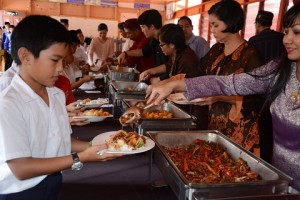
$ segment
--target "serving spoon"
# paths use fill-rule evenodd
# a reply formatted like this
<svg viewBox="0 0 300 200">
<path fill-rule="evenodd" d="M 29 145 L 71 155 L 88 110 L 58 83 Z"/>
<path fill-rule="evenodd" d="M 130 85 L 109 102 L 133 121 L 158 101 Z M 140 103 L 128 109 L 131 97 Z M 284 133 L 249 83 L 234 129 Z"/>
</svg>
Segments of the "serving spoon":
<svg viewBox="0 0 300 200">
<path fill-rule="evenodd" d="M 138 119 L 140 119 L 143 111 L 144 110 L 148 109 L 154 106 L 155 106 L 154 101 L 151 102 L 143 107 L 141 107 L 133 106 L 129 108 L 123 113 L 119 119 L 119 123 L 120 122 L 122 126 L 127 126 L 132 124 L 136 124 Z"/>
</svg>

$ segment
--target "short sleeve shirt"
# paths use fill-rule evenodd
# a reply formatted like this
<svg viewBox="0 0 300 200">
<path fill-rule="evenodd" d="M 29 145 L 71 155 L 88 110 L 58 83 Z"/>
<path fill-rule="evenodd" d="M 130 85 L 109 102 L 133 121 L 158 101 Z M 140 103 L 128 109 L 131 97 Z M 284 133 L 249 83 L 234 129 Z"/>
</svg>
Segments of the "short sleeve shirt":
<svg viewBox="0 0 300 200">
<path fill-rule="evenodd" d="M 55 87 L 47 88 L 49 99 L 49 106 L 21 79 L 19 75 L 15 75 L 10 85 L 5 90 L 0 93 L 0 173 L 0 194 L 19 192 L 33 187 L 45 178 L 45 175 L 23 180 L 18 180 L 13 174 L 8 166 L 7 161 L 14 159 L 26 157 L 41 158 L 49 158 L 69 155 L 71 151 L 71 129 L 65 105 L 65 97 L 62 91 Z"/>
</svg>

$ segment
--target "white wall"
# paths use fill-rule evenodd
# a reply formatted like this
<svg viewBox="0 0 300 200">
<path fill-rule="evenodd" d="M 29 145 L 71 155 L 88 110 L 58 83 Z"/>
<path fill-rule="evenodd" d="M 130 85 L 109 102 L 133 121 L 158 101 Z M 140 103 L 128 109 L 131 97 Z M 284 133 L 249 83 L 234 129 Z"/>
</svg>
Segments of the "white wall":
<svg viewBox="0 0 300 200">
<path fill-rule="evenodd" d="M 60 16 L 50 16 L 52 17 L 58 20 L 58 21 L 63 18 L 67 18 L 69 21 L 69 30 L 74 30 L 81 29 L 83 33 L 86 37 L 96 37 L 98 36 L 98 32 L 97 30 L 98 26 L 100 23 L 104 23 L 107 24 L 108 28 L 108 37 L 112 37 L 114 38 L 118 37 L 118 22 L 116 21 L 107 20 L 103 20 L 87 18 L 68 17 Z"/>
</svg>

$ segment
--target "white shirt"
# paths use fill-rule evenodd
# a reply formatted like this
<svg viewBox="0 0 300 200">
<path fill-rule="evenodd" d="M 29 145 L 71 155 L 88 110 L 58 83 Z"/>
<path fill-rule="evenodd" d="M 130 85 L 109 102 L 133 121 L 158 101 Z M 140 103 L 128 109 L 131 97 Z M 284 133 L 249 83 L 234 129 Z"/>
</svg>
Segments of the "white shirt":
<svg viewBox="0 0 300 200">
<path fill-rule="evenodd" d="M 8 160 L 25 157 L 42 158 L 46 158 L 70 155 L 71 151 L 71 129 L 65 105 L 65 97 L 63 92 L 55 87 L 51 88 L 47 88 L 49 99 L 49 106 L 21 79 L 19 75 L 15 75 L 10 85 L 0 93 L 0 181 L 0 194 L 19 192 L 35 186 L 45 178 L 45 175 L 32 178 L 25 180 L 18 180 L 13 174 L 7 164 Z"/>
<path fill-rule="evenodd" d="M 82 73 L 80 69 L 79 71 L 78 68 L 75 64 L 76 63 L 70 63 L 72 64 L 67 64 L 69 65 L 65 66 L 63 71 L 65 76 L 68 78 L 69 78 L 71 84 L 75 82 L 76 82 L 76 78 L 82 77 Z"/>
<path fill-rule="evenodd" d="M 19 73 L 19 67 L 15 64 L 17 63 L 13 62 L 10 68 L 6 70 L 0 78 L 0 92 L 2 91 L 9 86 L 14 76 L 14 75 Z"/>
<path fill-rule="evenodd" d="M 79 61 L 77 62 L 81 61 L 85 61 L 87 64 L 88 60 L 88 56 L 83 49 L 82 49 L 79 45 L 76 49 L 75 53 L 73 54 L 76 59 Z"/>
<path fill-rule="evenodd" d="M 130 39 L 126 38 L 125 40 L 125 44 L 124 42 L 122 49 L 122 53 L 124 51 L 126 51 L 133 45 L 134 41 Z"/>
</svg>

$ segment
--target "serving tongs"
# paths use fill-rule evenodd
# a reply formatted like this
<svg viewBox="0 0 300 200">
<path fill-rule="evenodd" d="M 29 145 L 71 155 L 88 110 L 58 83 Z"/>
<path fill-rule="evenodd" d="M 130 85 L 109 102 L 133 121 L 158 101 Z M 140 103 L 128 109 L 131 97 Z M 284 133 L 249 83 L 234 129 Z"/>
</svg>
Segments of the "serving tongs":
<svg viewBox="0 0 300 200">
<path fill-rule="evenodd" d="M 154 101 L 153 101 L 141 108 L 136 106 L 133 106 L 129 108 L 123 113 L 119 119 L 119 123 L 120 122 L 122 126 L 128 126 L 132 124 L 137 124 L 137 122 L 141 117 L 143 111 L 152 107 L 155 106 Z"/>
</svg>

